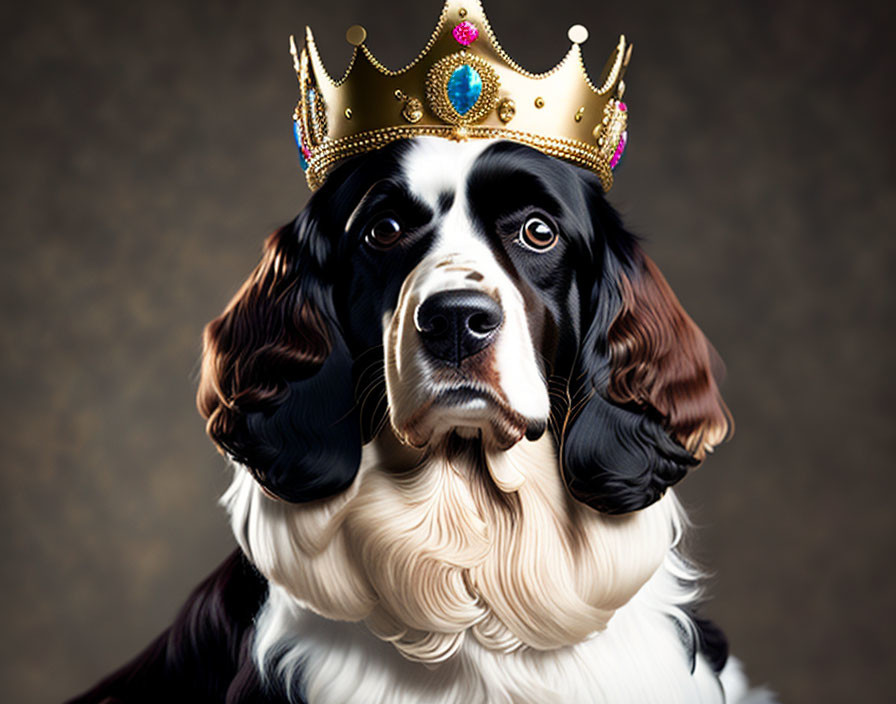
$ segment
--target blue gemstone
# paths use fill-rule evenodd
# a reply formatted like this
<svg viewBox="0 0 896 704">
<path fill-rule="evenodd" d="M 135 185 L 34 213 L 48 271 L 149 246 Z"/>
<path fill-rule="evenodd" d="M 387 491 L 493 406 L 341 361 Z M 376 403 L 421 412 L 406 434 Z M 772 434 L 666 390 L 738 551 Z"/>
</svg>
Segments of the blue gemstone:
<svg viewBox="0 0 896 704">
<path fill-rule="evenodd" d="M 450 102 L 459 115 L 464 115 L 474 106 L 482 92 L 482 80 L 480 75 L 471 65 L 463 64 L 454 70 L 447 83 L 446 90 Z"/>
<path fill-rule="evenodd" d="M 298 120 L 293 120 L 294 130 L 294 136 L 298 150 L 299 155 L 300 165 L 303 170 L 307 170 L 308 164 L 303 152 L 301 136 L 301 128 Z"/>
</svg>

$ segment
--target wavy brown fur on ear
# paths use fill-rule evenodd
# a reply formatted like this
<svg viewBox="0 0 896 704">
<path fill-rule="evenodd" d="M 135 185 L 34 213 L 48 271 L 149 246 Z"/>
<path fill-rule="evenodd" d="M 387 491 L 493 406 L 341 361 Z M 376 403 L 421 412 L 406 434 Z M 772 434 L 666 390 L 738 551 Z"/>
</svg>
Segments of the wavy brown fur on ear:
<svg viewBox="0 0 896 704">
<path fill-rule="evenodd" d="M 204 329 L 201 378 L 197 394 L 197 405 L 202 416 L 207 419 L 207 433 L 221 448 L 233 451 L 232 443 L 245 414 L 282 403 L 288 393 L 287 380 L 310 376 L 322 365 L 331 348 L 327 328 L 316 308 L 300 298 L 298 271 L 299 245 L 294 227 L 287 225 L 269 236 L 265 242 L 262 259 L 220 316 L 211 321 Z"/>
<path fill-rule="evenodd" d="M 667 430 L 699 460 L 726 438 L 731 427 L 731 416 L 720 395 L 712 370 L 715 360 L 715 352 L 701 331 L 684 310 L 656 265 L 637 247 L 634 253 L 633 275 L 620 274 L 618 282 L 623 301 L 622 306 L 610 328 L 608 337 L 612 369 L 608 392 L 610 399 L 621 404 L 635 404 L 641 408 L 652 408 L 663 417 Z"/>
</svg>

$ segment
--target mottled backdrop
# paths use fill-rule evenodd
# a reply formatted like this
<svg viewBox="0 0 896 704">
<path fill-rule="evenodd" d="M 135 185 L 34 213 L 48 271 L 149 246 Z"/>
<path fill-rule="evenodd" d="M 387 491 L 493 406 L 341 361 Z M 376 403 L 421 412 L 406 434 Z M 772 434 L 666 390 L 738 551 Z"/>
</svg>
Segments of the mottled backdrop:
<svg viewBox="0 0 896 704">
<path fill-rule="evenodd" d="M 350 56 L 343 30 L 355 21 L 368 26 L 370 47 L 389 65 L 404 65 L 423 46 L 439 10 L 438 0 L 242 2 L 9 2 L 2 11 L 0 136 L 2 311 L 0 542 L 2 549 L 1 700 L 9 702 L 53 702 L 75 693 L 136 652 L 166 625 L 190 588 L 234 546 L 216 499 L 228 480 L 193 405 L 201 327 L 220 310 L 257 260 L 263 236 L 293 216 L 308 198 L 290 134 L 295 88 L 286 38 L 309 22 L 316 28 L 325 60 L 338 74 Z M 598 72 L 621 30 L 636 43 L 626 97 L 631 109 L 630 150 L 611 196 L 728 364 L 725 391 L 738 431 L 681 489 L 698 529 L 693 548 L 716 572 L 708 612 L 723 624 L 754 681 L 771 683 L 788 703 L 893 701 L 896 532 L 891 504 L 896 495 L 892 360 L 894 312 L 894 29 L 892 3 L 750 1 L 516 2 L 492 0 L 487 9 L 508 52 L 531 70 L 547 70 L 567 49 L 567 26 L 579 21 L 592 29 L 584 51 L 590 68 Z"/>
</svg>

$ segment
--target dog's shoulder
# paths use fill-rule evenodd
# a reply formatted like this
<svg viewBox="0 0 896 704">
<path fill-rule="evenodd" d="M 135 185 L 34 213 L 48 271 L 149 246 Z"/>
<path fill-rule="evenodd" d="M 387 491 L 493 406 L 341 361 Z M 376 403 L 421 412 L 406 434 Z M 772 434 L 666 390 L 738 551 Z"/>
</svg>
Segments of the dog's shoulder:
<svg viewBox="0 0 896 704">
<path fill-rule="evenodd" d="M 242 702 L 277 702 L 281 700 L 265 692 L 251 658 L 250 648 L 254 619 L 267 594 L 267 582 L 244 557 L 241 551 L 236 550 L 194 590 L 171 625 L 135 658 L 85 693 L 72 700 L 68 704 L 134 704 L 181 701 L 238 704 Z"/>
</svg>

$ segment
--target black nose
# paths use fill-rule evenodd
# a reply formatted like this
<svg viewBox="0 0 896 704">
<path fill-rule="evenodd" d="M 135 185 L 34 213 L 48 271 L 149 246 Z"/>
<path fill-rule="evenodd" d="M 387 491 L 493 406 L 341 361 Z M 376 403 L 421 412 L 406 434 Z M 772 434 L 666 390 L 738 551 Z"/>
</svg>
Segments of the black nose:
<svg viewBox="0 0 896 704">
<path fill-rule="evenodd" d="M 437 358 L 458 366 L 463 359 L 472 355 L 491 344 L 503 319 L 502 310 L 498 303 L 485 293 L 468 290 L 448 290 L 431 295 L 418 307 L 416 315 L 416 326 L 427 350 Z"/>
</svg>

